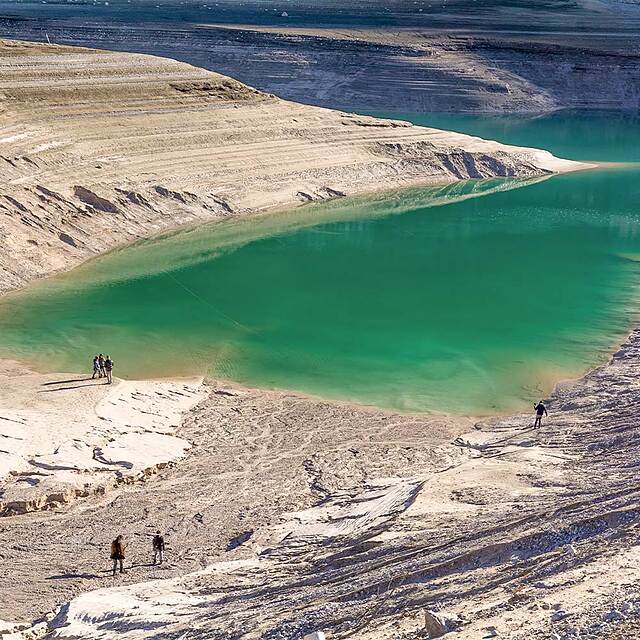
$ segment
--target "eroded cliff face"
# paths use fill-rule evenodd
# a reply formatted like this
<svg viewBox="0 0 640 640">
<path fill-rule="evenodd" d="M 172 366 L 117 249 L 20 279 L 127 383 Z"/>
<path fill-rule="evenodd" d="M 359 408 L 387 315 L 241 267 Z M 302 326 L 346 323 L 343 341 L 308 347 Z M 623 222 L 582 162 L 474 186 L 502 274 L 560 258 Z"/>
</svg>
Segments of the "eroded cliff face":
<svg viewBox="0 0 640 640">
<path fill-rule="evenodd" d="M 546 152 L 501 145 L 471 137 L 286 102 L 221 75 L 172 60 L 148 56 L 7 41 L 0 44 L 0 291 L 20 286 L 31 279 L 69 267 L 117 245 L 178 225 L 209 220 L 274 206 L 309 201 L 418 182 L 433 183 L 499 176 L 535 176 L 577 168 L 577 163 L 559 161 Z"/>
<path fill-rule="evenodd" d="M 340 109 L 380 112 L 442 111 L 465 112 L 544 112 L 561 108 L 640 109 L 640 7 L 630 4 L 606 3 L 561 3 L 554 8 L 552 3 L 461 3 L 443 10 L 430 21 L 417 19 L 380 29 L 370 27 L 318 28 L 291 27 L 285 19 L 279 27 L 233 27 L 169 22 L 160 27 L 152 22 L 129 25 L 105 22 L 88 24 L 77 20 L 33 20 L 0 18 L 0 35 L 41 40 L 45 31 L 53 41 L 167 56 L 235 77 L 250 85 L 289 100 Z M 589 4 L 587 8 L 572 5 Z"/>
</svg>

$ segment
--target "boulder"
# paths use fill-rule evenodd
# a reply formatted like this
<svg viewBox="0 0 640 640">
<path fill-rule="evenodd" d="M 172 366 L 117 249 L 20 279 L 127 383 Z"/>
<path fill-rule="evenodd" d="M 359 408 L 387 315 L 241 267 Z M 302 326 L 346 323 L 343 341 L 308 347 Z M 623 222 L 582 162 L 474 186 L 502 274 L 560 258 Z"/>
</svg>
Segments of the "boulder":
<svg viewBox="0 0 640 640">
<path fill-rule="evenodd" d="M 424 609 L 425 628 L 428 638 L 438 638 L 452 631 L 458 630 L 463 622 L 456 614 L 449 613 L 442 611 L 435 612 Z"/>
</svg>

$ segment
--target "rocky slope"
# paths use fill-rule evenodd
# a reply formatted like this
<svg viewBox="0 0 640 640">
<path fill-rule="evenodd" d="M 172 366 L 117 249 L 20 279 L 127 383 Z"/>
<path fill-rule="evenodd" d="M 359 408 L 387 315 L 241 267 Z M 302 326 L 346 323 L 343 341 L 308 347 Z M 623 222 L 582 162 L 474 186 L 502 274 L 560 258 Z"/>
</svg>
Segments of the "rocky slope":
<svg viewBox="0 0 640 640">
<path fill-rule="evenodd" d="M 536 176 L 577 168 L 578 164 L 559 161 L 546 152 L 506 146 L 467 136 L 290 103 L 214 73 L 171 60 L 138 55 L 4 41 L 0 47 L 0 290 L 21 286 L 29 279 L 70 267 L 113 246 L 183 223 L 214 219 L 258 209 L 413 183 L 435 183 L 496 176 Z"/>
<path fill-rule="evenodd" d="M 619 4 L 604 10 L 575 12 L 569 5 L 550 12 L 526 3 L 497 3 L 503 7 L 481 7 L 475 2 L 447 13 L 445 5 L 437 20 L 386 28 L 307 28 L 283 26 L 235 27 L 170 22 L 159 25 L 151 21 L 133 24 L 0 17 L 0 35 L 41 41 L 46 33 L 51 41 L 168 56 L 222 73 L 289 100 L 335 108 L 375 112 L 465 111 L 538 113 L 561 108 L 640 109 L 640 6 Z"/>
<path fill-rule="evenodd" d="M 120 484 L 102 496 L 94 495 L 67 505 L 51 505 L 53 510 L 0 518 L 0 546 L 12 551 L 0 557 L 0 619 L 25 621 L 49 611 L 79 593 L 103 587 L 177 576 L 199 570 L 217 560 L 252 558 L 256 541 L 263 539 L 288 511 L 310 508 L 333 495 L 347 499 L 358 494 L 369 478 L 429 474 L 447 468 L 462 458 L 459 448 L 448 444 L 472 425 L 468 419 L 408 416 L 315 400 L 291 394 L 234 388 L 210 382 L 209 396 L 184 418 L 181 428 L 171 434 L 192 444 L 187 456 L 177 465 L 170 466 L 136 484 Z M 109 575 L 108 547 L 116 531 L 126 535 L 129 572 L 113 583 Z M 149 535 L 158 528 L 167 535 L 167 563 L 159 568 L 148 565 Z M 74 401 L 73 390 L 54 394 L 59 400 Z"/>
<path fill-rule="evenodd" d="M 29 571 L 31 591 L 38 590 L 43 605 L 54 594 L 110 585 L 93 566 L 109 539 L 103 525 L 108 520 L 131 541 L 132 572 L 139 578 L 171 578 L 128 586 L 132 573 L 117 582 L 122 586 L 85 593 L 63 607 L 48 624 L 59 638 L 239 638 L 288 639 L 323 630 L 330 639 L 395 640 L 425 637 L 425 623 L 431 630 L 457 629 L 456 639 L 499 637 L 521 640 L 640 637 L 640 614 L 637 469 L 640 333 L 635 332 L 609 363 L 574 383 L 561 384 L 549 400 L 550 415 L 541 429 L 533 430 L 529 414 L 482 421 L 452 442 L 445 441 L 466 425 L 449 421 L 403 417 L 313 401 L 287 394 L 218 388 L 186 421 L 181 434 L 197 442 L 187 462 L 149 480 L 144 489 L 123 488 L 117 498 L 45 521 L 42 514 L 7 521 L 0 536 L 4 549 L 10 540 L 22 540 L 0 588 L 18 600 L 34 597 L 15 587 Z M 171 543 L 168 568 L 145 567 L 149 532 L 160 522 Z M 171 577 L 199 558 L 206 569 L 180 577 Z M 202 464 L 213 471 L 210 477 L 202 472 Z M 37 543 L 46 531 L 47 545 Z"/>
</svg>

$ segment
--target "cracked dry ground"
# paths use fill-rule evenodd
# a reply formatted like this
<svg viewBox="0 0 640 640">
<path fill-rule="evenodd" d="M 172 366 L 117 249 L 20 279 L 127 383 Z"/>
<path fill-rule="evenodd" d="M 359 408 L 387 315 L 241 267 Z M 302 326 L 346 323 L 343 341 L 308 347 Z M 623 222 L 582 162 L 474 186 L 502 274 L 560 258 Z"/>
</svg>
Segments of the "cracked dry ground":
<svg viewBox="0 0 640 640">
<path fill-rule="evenodd" d="M 219 584 L 210 576 L 195 576 L 186 581 L 189 591 L 213 595 L 215 603 L 190 624 L 205 637 L 291 638 L 315 628 L 329 629 L 335 637 L 412 639 L 420 627 L 421 609 L 443 607 L 464 614 L 467 622 L 460 637 L 483 637 L 485 627 L 496 626 L 506 638 L 576 638 L 575 632 L 600 624 L 608 612 L 640 601 L 637 534 L 640 517 L 637 480 L 640 332 L 634 332 L 611 362 L 577 382 L 560 386 L 549 402 L 551 418 L 535 432 L 527 415 L 480 421 L 473 430 L 469 421 L 393 415 L 308 399 L 289 394 L 217 388 L 186 420 L 181 433 L 196 444 L 186 461 L 148 480 L 145 485 L 121 488 L 97 502 L 78 502 L 65 512 L 35 514 L 3 520 L 0 540 L 3 553 L 0 593 L 14 597 L 0 612 L 0 617 L 35 616 L 79 592 L 113 584 L 105 571 L 107 543 L 120 530 L 130 541 L 130 560 L 147 563 L 149 534 L 157 527 L 167 531 L 171 562 L 165 570 L 136 565 L 118 584 L 186 573 L 217 560 L 255 556 L 261 530 L 280 521 L 283 513 L 330 501 L 355 502 L 374 478 L 397 476 L 420 480 L 420 488 L 400 513 L 392 514 L 382 525 L 346 538 L 285 541 L 266 555 L 259 571 L 239 568 Z M 619 624 L 602 626 L 597 637 L 633 638 L 637 619 L 630 613 Z M 230 551 L 232 541 L 243 534 L 249 540 Z"/>
</svg>

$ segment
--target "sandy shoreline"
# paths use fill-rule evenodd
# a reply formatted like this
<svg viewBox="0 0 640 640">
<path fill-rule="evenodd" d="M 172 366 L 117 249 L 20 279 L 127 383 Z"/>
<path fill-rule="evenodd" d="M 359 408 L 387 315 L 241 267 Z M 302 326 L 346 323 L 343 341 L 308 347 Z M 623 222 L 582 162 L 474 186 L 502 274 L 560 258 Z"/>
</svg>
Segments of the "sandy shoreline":
<svg viewBox="0 0 640 640">
<path fill-rule="evenodd" d="M 2 40 L 0 44 L 0 106 L 0 161 L 5 180 L 0 200 L 3 235 L 0 240 L 0 290 L 10 290 L 51 272 L 66 270 L 112 248 L 184 224 L 199 223 L 283 205 L 320 200 L 365 192 L 370 189 L 456 182 L 467 178 L 536 177 L 584 168 L 584 164 L 558 159 L 546 151 L 514 147 L 459 134 L 287 102 L 218 74 L 164 58 Z"/>
<path fill-rule="evenodd" d="M 132 249 L 140 251 L 150 242 L 207 228 L 215 231 L 215 236 L 207 239 L 207 247 L 215 246 L 222 248 L 238 246 L 278 233 L 295 231 L 324 223 L 348 221 L 361 218 L 384 217 L 416 208 L 436 207 L 515 189 L 534 184 L 550 178 L 555 174 L 546 174 L 541 176 L 521 178 L 491 178 L 461 181 L 446 180 L 440 183 L 425 178 L 403 179 L 401 187 L 375 183 L 371 184 L 364 183 L 353 186 L 354 192 L 348 196 L 329 196 L 312 201 L 271 204 L 236 212 L 232 215 L 214 218 L 210 220 L 186 221 L 177 220 L 166 228 L 156 229 L 135 238 L 129 238 L 99 253 L 91 254 L 77 264 L 67 265 L 52 269 L 19 287 L 4 289 L 0 281 L 0 294 L 5 300 L 19 294 L 28 285 L 44 286 L 52 279 L 69 276 L 73 277 L 76 269 L 86 267 L 116 251 Z M 588 171 L 601 168 L 601 163 L 576 163 L 571 172 Z M 29 361 L 28 366 L 42 373 L 48 372 L 38 368 L 39 363 Z M 346 210 L 345 203 L 353 203 L 353 211 Z M 402 199 L 402 206 L 397 208 L 396 199 Z"/>
<path fill-rule="evenodd" d="M 550 398 L 551 417 L 542 429 L 533 432 L 529 414 L 486 419 L 405 415 L 277 391 L 261 391 L 215 381 L 125 381 L 108 388 L 81 377 L 33 373 L 20 364 L 0 360 L 0 419 L 2 423 L 2 513 L 0 536 L 0 618 L 28 622 L 70 601 L 39 628 L 60 638 L 152 639 L 160 629 L 170 637 L 296 638 L 320 629 L 333 638 L 354 637 L 364 640 L 415 638 L 424 625 L 424 610 L 445 609 L 462 616 L 458 638 L 481 638 L 492 627 L 512 639 L 573 638 L 567 625 L 585 629 L 599 623 L 599 637 L 609 638 L 629 624 L 629 639 L 640 614 L 636 533 L 640 517 L 634 474 L 637 455 L 640 334 L 634 331 L 612 361 L 574 382 L 560 384 Z M 537 176 L 578 167 L 545 154 L 461 136 L 285 103 L 221 77 L 177 63 L 150 58 L 13 44 L 3 50 L 28 59 L 20 69 L 0 57 L 18 78 L 0 80 L 0 88 L 26 102 L 32 92 L 42 92 L 53 100 L 35 111 L 10 114 L 19 124 L 3 134 L 2 158 L 12 179 L 0 193 L 11 259 L 3 262 L 2 288 L 10 289 L 152 232 L 286 202 L 322 199 L 363 189 L 372 182 L 398 187 L 413 179 L 452 180 L 499 175 Z M 114 117 L 111 98 L 98 95 L 89 76 L 78 84 L 94 104 L 92 113 L 74 114 L 67 90 L 76 65 L 112 75 L 113 86 L 127 91 L 147 73 L 154 90 L 141 93 Z M 130 571 L 115 582 L 108 576 L 107 548 L 116 531 L 126 534 Z M 159 528 L 167 534 L 169 562 L 161 568 L 148 565 L 149 535 Z M 195 116 L 191 147 L 170 148 L 187 134 L 170 105 L 177 100 Z M 52 106 L 68 115 L 53 147 L 44 148 Z M 49 63 L 55 81 L 42 88 L 36 63 Z M 226 124 L 212 139 L 206 131 L 223 110 Z M 260 161 L 269 148 L 276 148 L 274 164 L 265 167 Z M 276 130 L 255 125 L 266 118 L 280 122 Z M 337 148 L 342 154 L 337 166 L 324 160 Z M 261 143 L 236 138 L 244 127 Z M 161 118 L 141 136 L 141 122 Z M 83 135 L 80 147 L 62 138 Z M 157 129 L 176 127 L 168 139 Z M 214 156 L 213 147 L 225 143 L 225 152 Z M 213 165 L 225 168 L 210 178 Z"/>
<path fill-rule="evenodd" d="M 4 445 L 0 453 L 0 516 L 9 516 L 32 511 L 55 509 L 77 498 L 104 493 L 121 483 L 133 482 L 183 458 L 190 447 L 190 443 L 174 435 L 184 413 L 205 397 L 201 379 L 179 379 L 156 381 L 115 381 L 113 385 L 106 385 L 103 380 L 75 374 L 37 374 L 19 363 L 0 360 L 0 420 Z"/>
<path fill-rule="evenodd" d="M 187 458 L 138 484 L 118 486 L 108 494 L 54 510 L 3 519 L 0 541 L 22 539 L 0 580 L 0 592 L 13 594 L 9 609 L 0 611 L 0 618 L 18 610 L 35 616 L 86 590 L 51 623 L 59 638 L 150 638 L 156 623 L 177 637 L 188 628 L 205 634 L 220 628 L 255 637 L 277 628 L 288 637 L 321 628 L 340 638 L 376 610 L 376 625 L 366 625 L 354 636 L 365 640 L 397 638 L 399 621 L 406 634 L 416 633 L 423 625 L 422 609 L 442 608 L 465 617 L 458 638 L 477 638 L 490 625 L 514 640 L 546 638 L 574 626 L 600 625 L 599 637 L 612 638 L 624 628 L 631 639 L 639 599 L 635 532 L 640 523 L 640 509 L 633 479 L 636 444 L 640 335 L 635 331 L 611 361 L 575 382 L 560 384 L 550 399 L 551 417 L 541 430 L 532 430 L 528 414 L 475 421 L 399 415 L 280 393 L 223 386 L 211 380 L 209 396 L 187 415 L 176 435 L 194 443 Z M 118 593 L 90 590 L 112 585 L 103 554 L 113 530 L 124 531 L 131 545 L 132 570 L 116 584 L 139 583 Z M 169 564 L 161 569 L 145 566 L 149 532 L 159 526 L 170 540 Z M 257 619 L 246 606 L 247 599 L 269 613 Z M 217 613 L 215 617 L 199 615 L 203 604 Z M 134 625 L 138 631 L 122 637 L 124 625 Z M 37 541 L 45 531 L 48 542 L 44 547 Z M 14 584 L 30 585 L 27 591 L 15 590 Z M 240 600 L 229 596 L 238 589 L 244 594 Z M 143 582 L 158 577 L 172 579 L 156 583 Z M 38 611 L 34 610 L 33 593 L 38 593 Z"/>
<path fill-rule="evenodd" d="M 142 562 L 145 554 L 143 531 L 157 526 L 168 532 L 173 558 L 160 575 L 177 575 L 207 564 L 247 527 L 252 528 L 278 520 L 282 511 L 311 505 L 349 478 L 358 485 L 358 460 L 335 460 L 330 450 L 340 442 L 335 455 L 353 458 L 351 451 L 366 433 L 375 452 L 362 461 L 377 466 L 380 473 L 391 474 L 395 464 L 414 450 L 414 467 L 448 465 L 456 450 L 448 451 L 447 442 L 470 427 L 471 421 L 462 418 L 403 416 L 395 413 L 308 398 L 291 393 L 254 390 L 209 381 L 206 400 L 183 416 L 182 426 L 171 434 L 192 444 L 186 458 L 132 484 L 119 483 L 77 502 L 51 504 L 49 512 L 38 511 L 3 519 L 0 534 L 25 538 L 45 527 L 50 540 L 69 539 L 75 566 L 92 566 L 76 573 L 97 573 L 93 580 L 68 570 L 71 556 L 57 554 L 57 542 L 46 552 L 37 544 L 26 553 L 41 557 L 40 570 L 24 555 L 0 580 L 16 580 L 24 570 L 32 577 L 26 581 L 39 592 L 39 613 L 44 613 L 73 593 L 100 586 L 103 562 L 98 549 L 87 541 L 109 537 L 114 527 L 123 529 L 129 538 L 133 562 Z M 7 610 L 0 611 L 0 618 L 24 619 L 35 614 L 31 589 L 13 599 Z M 127 577 L 126 582 L 138 581 L 154 574 L 141 567 Z M 69 573 L 68 581 L 47 581 L 55 566 L 58 575 Z M 303 461 L 310 455 L 315 456 L 314 469 Z M 442 455 L 430 456 L 440 445 L 445 445 Z M 92 529 L 100 522 L 109 524 L 106 530 Z M 96 400 L 82 395 L 86 407 Z M 117 501 L 117 512 L 109 507 Z M 190 540 L 197 530 L 197 540 Z"/>
</svg>

